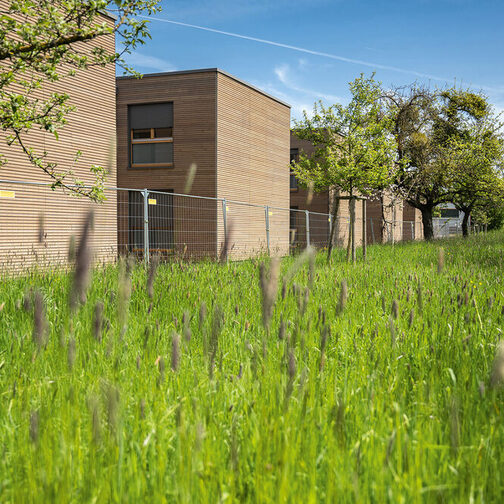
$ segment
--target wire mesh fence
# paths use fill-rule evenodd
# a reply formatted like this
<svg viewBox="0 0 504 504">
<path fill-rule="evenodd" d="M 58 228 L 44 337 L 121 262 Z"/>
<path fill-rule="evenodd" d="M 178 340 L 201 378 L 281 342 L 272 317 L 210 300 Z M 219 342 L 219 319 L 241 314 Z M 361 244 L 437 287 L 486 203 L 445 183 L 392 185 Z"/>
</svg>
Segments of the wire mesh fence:
<svg viewBox="0 0 504 504">
<path fill-rule="evenodd" d="M 433 229 L 435 238 L 444 238 L 452 236 L 461 235 L 462 233 L 462 224 L 459 219 L 445 218 L 433 218 Z"/>
<path fill-rule="evenodd" d="M 105 201 L 99 204 L 58 191 L 52 191 L 46 184 L 0 180 L 0 269 L 22 269 L 34 264 L 51 266 L 68 264 L 68 250 L 79 236 L 86 212 L 94 210 L 94 230 L 92 234 L 91 245 L 98 261 L 111 261 L 122 255 L 133 255 L 143 261 L 155 254 L 165 260 L 176 259 L 219 259 L 227 241 L 228 259 L 244 259 L 263 254 L 283 256 L 300 251 L 310 245 L 317 248 L 327 247 L 333 230 L 333 246 L 347 246 L 351 229 L 349 217 L 341 216 L 334 221 L 330 214 L 264 205 L 256 205 L 238 201 L 178 194 L 167 191 L 114 188 L 105 189 Z M 419 239 L 422 235 L 421 224 L 417 222 L 399 221 L 387 222 L 369 218 L 364 227 L 362 217 L 355 220 L 355 245 L 360 246 L 364 238 L 368 244 Z M 454 231 L 450 226 L 438 226 L 439 230 Z"/>
</svg>

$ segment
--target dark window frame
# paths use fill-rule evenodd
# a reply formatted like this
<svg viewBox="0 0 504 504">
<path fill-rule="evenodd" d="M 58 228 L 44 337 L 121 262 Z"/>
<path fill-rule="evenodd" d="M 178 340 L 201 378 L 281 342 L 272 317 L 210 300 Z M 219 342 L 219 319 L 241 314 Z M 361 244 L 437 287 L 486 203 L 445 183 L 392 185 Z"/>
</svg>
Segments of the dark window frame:
<svg viewBox="0 0 504 504">
<path fill-rule="evenodd" d="M 173 102 L 157 102 L 152 103 L 148 103 L 128 104 L 128 145 L 129 143 L 128 169 L 132 169 L 136 170 L 140 169 L 159 169 L 174 168 L 174 156 L 175 154 L 173 145 L 174 143 L 173 131 L 174 117 L 174 106 Z M 142 106 L 171 105 L 171 121 L 171 125 L 154 127 L 148 128 L 150 127 L 133 128 L 131 122 L 131 112 L 129 107 Z M 133 149 L 134 145 L 146 144 L 151 145 L 158 143 L 168 143 L 172 144 L 172 162 L 152 163 L 133 163 Z M 171 137 L 156 137 L 156 130 L 171 128 Z M 134 138 L 134 131 L 150 131 L 149 137 L 141 138 Z"/>
</svg>

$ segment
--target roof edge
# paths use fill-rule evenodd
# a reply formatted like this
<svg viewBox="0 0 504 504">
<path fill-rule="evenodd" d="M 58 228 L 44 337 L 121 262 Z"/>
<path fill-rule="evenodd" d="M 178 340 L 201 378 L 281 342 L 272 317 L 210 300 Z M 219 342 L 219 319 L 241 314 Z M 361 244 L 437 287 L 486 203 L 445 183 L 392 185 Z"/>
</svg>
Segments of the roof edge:
<svg viewBox="0 0 504 504">
<path fill-rule="evenodd" d="M 292 109 L 291 105 L 255 86 L 225 71 L 218 68 L 204 68 L 202 69 L 198 69 L 164 72 L 143 74 L 143 78 L 158 77 L 174 75 L 179 75 L 199 73 L 208 73 L 212 72 L 219 73 L 249 88 L 286 107 Z M 136 79 L 136 77 L 127 75 L 128 76 L 117 76 L 116 80 Z"/>
</svg>

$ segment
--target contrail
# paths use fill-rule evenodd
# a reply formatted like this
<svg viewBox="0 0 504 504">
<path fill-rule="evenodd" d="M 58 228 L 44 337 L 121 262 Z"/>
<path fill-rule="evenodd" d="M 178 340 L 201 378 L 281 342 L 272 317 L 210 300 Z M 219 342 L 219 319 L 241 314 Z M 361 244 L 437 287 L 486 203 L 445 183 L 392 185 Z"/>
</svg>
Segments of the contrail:
<svg viewBox="0 0 504 504">
<path fill-rule="evenodd" d="M 428 74 L 392 66 L 379 64 L 362 60 L 355 59 L 329 53 L 309 49 L 282 43 L 250 36 L 187 23 L 172 20 L 149 16 L 140 16 L 140 18 L 191 28 L 233 37 L 260 43 L 275 46 L 317 56 L 324 57 L 339 61 L 368 67 L 376 69 L 387 70 L 442 82 L 451 82 L 453 79 Z"/>
</svg>

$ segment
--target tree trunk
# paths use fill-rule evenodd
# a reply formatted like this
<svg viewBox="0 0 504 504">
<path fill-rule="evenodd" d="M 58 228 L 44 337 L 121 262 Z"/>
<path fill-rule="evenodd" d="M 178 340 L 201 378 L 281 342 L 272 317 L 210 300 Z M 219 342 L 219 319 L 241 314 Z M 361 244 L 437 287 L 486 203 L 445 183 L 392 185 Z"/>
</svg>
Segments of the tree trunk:
<svg viewBox="0 0 504 504">
<path fill-rule="evenodd" d="M 464 214 L 462 222 L 462 233 L 464 238 L 466 238 L 470 235 L 469 234 L 468 224 L 470 216 L 470 211 L 464 211 Z"/>
<path fill-rule="evenodd" d="M 420 209 L 422 216 L 423 232 L 425 240 L 431 240 L 434 238 L 433 219 L 433 206 L 423 206 Z"/>
<path fill-rule="evenodd" d="M 335 231 L 336 227 L 338 224 L 337 219 L 340 201 L 339 198 L 339 191 L 335 192 L 334 201 L 333 207 L 332 222 L 331 230 L 329 239 L 328 250 L 327 260 L 330 261 L 331 256 L 333 247 Z"/>
</svg>

